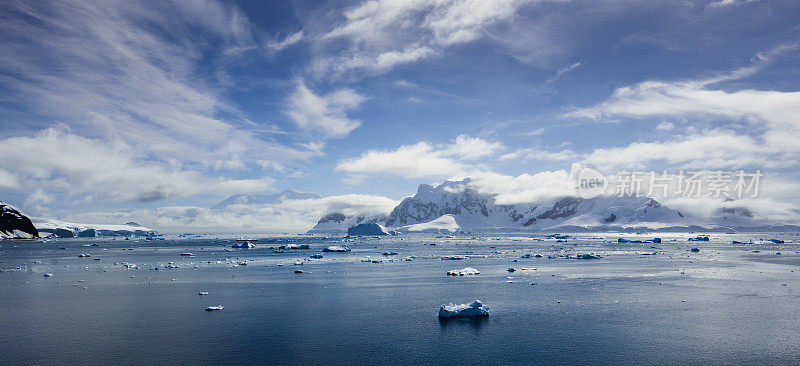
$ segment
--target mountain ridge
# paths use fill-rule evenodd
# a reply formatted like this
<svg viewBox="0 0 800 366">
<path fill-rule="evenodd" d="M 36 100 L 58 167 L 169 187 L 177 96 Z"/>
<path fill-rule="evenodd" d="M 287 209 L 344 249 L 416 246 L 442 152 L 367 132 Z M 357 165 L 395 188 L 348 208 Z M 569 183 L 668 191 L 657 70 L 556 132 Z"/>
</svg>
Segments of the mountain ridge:
<svg viewBox="0 0 800 366">
<path fill-rule="evenodd" d="M 459 181 L 446 181 L 436 187 L 426 184 L 420 184 L 415 195 L 404 199 L 387 215 L 347 215 L 337 212 L 326 214 L 310 232 L 346 232 L 348 228 L 363 222 L 373 222 L 398 231 L 504 232 L 559 231 L 730 231 L 737 227 L 752 230 L 765 226 L 746 221 L 753 215 L 745 209 L 731 209 L 720 211 L 714 220 L 706 221 L 688 216 L 677 210 L 672 209 L 649 197 L 633 197 L 601 196 L 590 198 L 567 196 L 540 202 L 509 204 L 499 204 L 495 202 L 496 194 L 484 193 L 472 186 L 469 178 Z M 788 225 L 776 224 L 771 226 L 784 228 Z"/>
</svg>

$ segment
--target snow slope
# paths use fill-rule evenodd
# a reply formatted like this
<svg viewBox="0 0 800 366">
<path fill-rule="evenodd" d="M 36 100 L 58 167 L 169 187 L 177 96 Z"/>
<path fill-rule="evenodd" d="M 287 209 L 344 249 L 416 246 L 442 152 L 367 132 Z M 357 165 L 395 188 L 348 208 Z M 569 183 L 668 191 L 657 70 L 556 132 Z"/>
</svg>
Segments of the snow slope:
<svg viewBox="0 0 800 366">
<path fill-rule="evenodd" d="M 459 231 L 460 227 L 456 221 L 455 217 L 451 214 L 445 214 L 434 220 L 424 223 L 408 225 L 399 228 L 401 231 L 435 233 L 451 233 Z"/>
</svg>

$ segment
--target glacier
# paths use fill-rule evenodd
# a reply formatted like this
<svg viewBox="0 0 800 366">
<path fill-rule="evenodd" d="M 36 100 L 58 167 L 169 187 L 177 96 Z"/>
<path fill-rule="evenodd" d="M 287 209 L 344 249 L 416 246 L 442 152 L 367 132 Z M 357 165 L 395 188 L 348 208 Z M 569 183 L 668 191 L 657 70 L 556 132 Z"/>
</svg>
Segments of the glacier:
<svg viewBox="0 0 800 366">
<path fill-rule="evenodd" d="M 156 230 L 142 226 L 136 223 L 132 222 L 124 224 L 91 224 L 73 223 L 52 219 L 34 218 L 33 223 L 39 232 L 63 238 L 80 237 L 113 236 L 156 236 L 160 235 Z"/>
</svg>

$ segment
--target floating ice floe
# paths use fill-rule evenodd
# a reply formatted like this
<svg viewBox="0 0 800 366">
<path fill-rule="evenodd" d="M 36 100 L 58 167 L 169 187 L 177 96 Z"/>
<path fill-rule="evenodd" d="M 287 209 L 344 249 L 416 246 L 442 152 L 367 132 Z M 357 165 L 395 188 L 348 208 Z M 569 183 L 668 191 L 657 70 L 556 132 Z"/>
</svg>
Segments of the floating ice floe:
<svg viewBox="0 0 800 366">
<path fill-rule="evenodd" d="M 477 269 L 470 267 L 466 267 L 466 268 L 448 271 L 447 270 L 447 275 L 450 276 L 458 276 L 473 275 L 477 275 L 480 273 Z"/>
<path fill-rule="evenodd" d="M 350 247 L 346 246 L 337 245 L 333 245 L 327 247 L 323 249 L 323 252 L 347 252 L 351 251 Z"/>
<path fill-rule="evenodd" d="M 399 253 L 391 251 L 390 251 L 386 251 L 382 253 L 382 255 L 387 256 L 397 255 Z"/>
<path fill-rule="evenodd" d="M 300 270 L 295 270 L 294 273 L 299 274 L 301 274 L 305 272 L 301 270 Z"/>
<path fill-rule="evenodd" d="M 755 240 L 750 240 L 749 244 L 757 244 L 761 245 L 778 244 L 783 244 L 786 242 L 785 241 L 777 239 L 759 239 Z M 748 244 L 748 243 L 739 242 L 737 241 L 732 242 L 735 244 Z"/>
<path fill-rule="evenodd" d="M 620 243 L 660 243 L 662 242 L 661 238 L 656 238 L 645 240 L 633 240 L 621 238 L 618 238 L 617 242 Z"/>
<path fill-rule="evenodd" d="M 696 253 L 700 251 L 699 248 L 692 248 L 691 247 L 690 252 Z"/>
<path fill-rule="evenodd" d="M 184 253 L 180 253 L 180 256 L 193 256 L 193 254 L 188 252 Z"/>
<path fill-rule="evenodd" d="M 205 309 L 207 311 L 215 311 L 224 309 L 225 308 L 221 305 L 217 305 L 219 306 L 210 306 Z"/>
<path fill-rule="evenodd" d="M 199 292 L 198 296 L 199 295 L 200 296 L 204 296 L 210 294 L 207 292 Z"/>
<path fill-rule="evenodd" d="M 579 259 L 598 259 L 602 258 L 602 257 L 598 255 L 588 254 L 579 254 L 574 258 Z"/>
<path fill-rule="evenodd" d="M 510 267 L 506 270 L 511 273 L 512 273 L 516 271 L 517 270 L 511 267 Z"/>
<path fill-rule="evenodd" d="M 303 262 L 299 261 L 297 261 L 293 263 L 295 264 L 293 265 L 303 265 Z"/>
<path fill-rule="evenodd" d="M 248 241 L 238 241 L 230 246 L 233 248 L 239 248 L 248 249 L 256 247 L 254 246 L 256 245 Z"/>
<path fill-rule="evenodd" d="M 689 238 L 688 241 L 708 241 L 710 240 L 708 236 L 698 236 L 694 238 Z"/>
<path fill-rule="evenodd" d="M 323 258 L 323 255 L 319 254 L 314 254 L 310 255 L 310 258 L 315 259 L 319 259 Z"/>
<path fill-rule="evenodd" d="M 440 258 L 442 259 L 440 260 L 463 260 L 467 258 L 464 256 L 445 256 Z"/>
<path fill-rule="evenodd" d="M 284 246 L 283 249 L 294 250 L 310 249 L 310 246 L 307 244 L 288 244 Z"/>
<path fill-rule="evenodd" d="M 46 273 L 42 276 L 45 277 L 50 277 L 54 275 L 51 273 Z"/>
<path fill-rule="evenodd" d="M 478 299 L 469 304 L 460 304 L 456 305 L 452 304 L 446 305 L 442 305 L 439 310 L 438 317 L 441 318 L 466 318 L 485 317 L 489 315 L 488 310 L 488 306 L 483 305 Z"/>
</svg>

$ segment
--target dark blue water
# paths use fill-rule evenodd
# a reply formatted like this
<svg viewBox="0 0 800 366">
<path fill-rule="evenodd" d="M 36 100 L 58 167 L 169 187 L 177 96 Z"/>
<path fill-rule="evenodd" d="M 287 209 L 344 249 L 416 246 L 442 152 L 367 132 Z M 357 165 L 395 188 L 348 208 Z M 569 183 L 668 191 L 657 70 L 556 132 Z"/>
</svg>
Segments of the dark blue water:
<svg viewBox="0 0 800 366">
<path fill-rule="evenodd" d="M 325 253 L 323 260 L 292 264 L 329 244 L 329 239 L 296 239 L 312 245 L 312 250 L 274 252 L 267 247 L 282 245 L 278 240 L 262 241 L 255 250 L 230 250 L 227 240 L 187 239 L 147 242 L 88 240 L 64 240 L 48 243 L 9 241 L 0 244 L 0 364 L 484 364 L 795 364 L 800 362 L 800 258 L 796 235 L 784 236 L 788 244 L 769 246 L 729 246 L 730 237 L 718 236 L 708 243 L 687 243 L 679 234 L 652 249 L 649 245 L 622 245 L 588 237 L 563 243 L 504 237 L 499 240 L 451 240 L 425 236 L 363 241 L 348 244 L 355 250 L 349 253 Z M 450 302 L 465 303 L 478 298 L 491 308 L 488 320 L 439 322 L 436 315 L 439 305 Z M 547 259 L 547 256 L 592 252 L 604 256 L 597 260 Z M 476 277 L 447 277 L 445 271 L 468 266 L 481 270 Z M 486 256 L 457 261 L 441 260 L 440 255 Z M 520 259 L 523 253 L 544 254 L 544 258 Z M 208 305 L 225 305 L 223 311 L 205 312 Z M 125 269 L 121 262 L 136 263 L 140 269 Z M 397 251 L 399 256 L 383 257 L 381 251 Z M 368 256 L 382 263 L 360 262 Z M 689 247 L 701 247 L 700 253 L 687 252 Z M 192 252 L 195 257 L 181 257 L 180 252 Z M 92 255 L 88 258 L 77 258 L 78 252 Z M 82 247 L 88 243 L 100 243 L 99 247 Z"/>
</svg>

